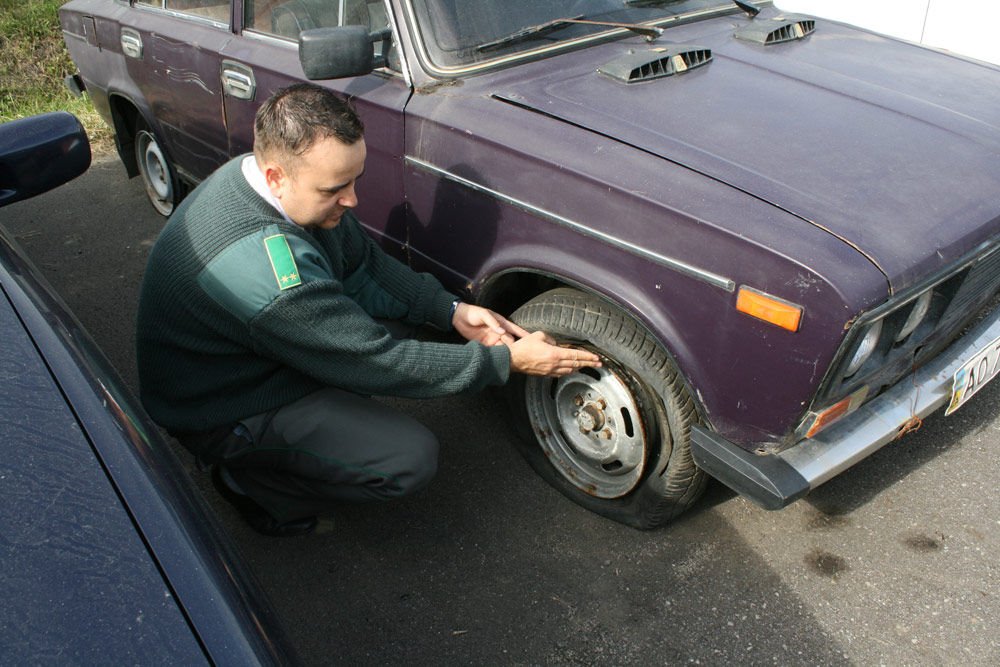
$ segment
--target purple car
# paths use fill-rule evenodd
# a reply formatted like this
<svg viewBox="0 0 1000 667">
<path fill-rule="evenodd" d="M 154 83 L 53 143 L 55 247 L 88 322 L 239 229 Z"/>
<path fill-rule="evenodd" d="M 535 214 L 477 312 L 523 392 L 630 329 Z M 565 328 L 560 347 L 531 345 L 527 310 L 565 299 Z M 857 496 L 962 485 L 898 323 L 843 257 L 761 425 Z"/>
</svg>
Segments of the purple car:
<svg viewBox="0 0 1000 667">
<path fill-rule="evenodd" d="M 72 0 L 60 10 L 66 42 L 80 72 L 70 83 L 87 91 L 116 134 L 119 153 L 130 175 L 141 176 L 156 209 L 167 216 L 187 190 L 232 156 L 251 149 L 253 113 L 273 90 L 309 78 L 353 98 L 367 126 L 368 170 L 360 186 L 358 217 L 386 250 L 472 300 L 513 315 L 519 324 L 598 351 L 606 364 L 559 379 L 519 379 L 508 386 L 512 422 L 526 458 L 542 476 L 579 504 L 643 529 L 661 524 L 691 506 L 712 476 L 766 508 L 781 508 L 913 428 L 935 409 L 957 410 L 1000 371 L 1000 69 L 828 21 L 782 13 L 769 3 L 722 0 L 152 0 Z"/>
</svg>

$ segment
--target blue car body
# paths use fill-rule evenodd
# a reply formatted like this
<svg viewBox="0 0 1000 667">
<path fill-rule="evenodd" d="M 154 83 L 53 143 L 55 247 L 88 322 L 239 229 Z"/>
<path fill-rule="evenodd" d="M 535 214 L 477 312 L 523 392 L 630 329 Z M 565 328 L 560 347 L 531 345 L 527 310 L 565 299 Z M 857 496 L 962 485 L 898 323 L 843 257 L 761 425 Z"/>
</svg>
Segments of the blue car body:
<svg viewBox="0 0 1000 667">
<path fill-rule="evenodd" d="M 80 324 L 43 280 L 9 235 L 0 227 L 0 377 L 3 381 L 0 397 L 0 587 L 0 663 L 29 664 L 45 661 L 73 664 L 286 664 L 294 659 L 259 589 L 220 532 L 175 456 Z M 90 150 L 84 130 L 71 114 L 57 113 L 0 125 L 0 206 L 38 194 L 78 175 L 89 166 Z"/>
</svg>

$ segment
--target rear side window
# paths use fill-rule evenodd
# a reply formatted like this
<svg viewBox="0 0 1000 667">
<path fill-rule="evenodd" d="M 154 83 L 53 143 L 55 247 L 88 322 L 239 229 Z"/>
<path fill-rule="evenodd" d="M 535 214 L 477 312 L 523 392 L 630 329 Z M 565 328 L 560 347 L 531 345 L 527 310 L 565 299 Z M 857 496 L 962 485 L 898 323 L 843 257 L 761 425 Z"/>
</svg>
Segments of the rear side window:
<svg viewBox="0 0 1000 667">
<path fill-rule="evenodd" d="M 230 21 L 230 0 L 135 0 L 135 4 L 150 7 L 158 8 L 199 17 L 227 25 Z"/>
<path fill-rule="evenodd" d="M 300 32 L 308 29 L 346 25 L 364 25 L 370 30 L 383 28 L 386 24 L 384 6 L 381 0 L 374 2 L 367 2 L 363 0 L 244 0 L 245 25 L 247 29 L 297 40 Z"/>
<path fill-rule="evenodd" d="M 298 41 L 300 31 L 317 28 L 359 25 L 366 27 L 371 33 L 390 27 L 384 0 L 244 0 L 244 27 L 248 30 L 290 39 Z M 400 64 L 394 40 L 387 54 L 388 68 L 394 71 L 400 71 Z M 381 55 L 382 42 L 375 42 L 376 55 Z"/>
</svg>

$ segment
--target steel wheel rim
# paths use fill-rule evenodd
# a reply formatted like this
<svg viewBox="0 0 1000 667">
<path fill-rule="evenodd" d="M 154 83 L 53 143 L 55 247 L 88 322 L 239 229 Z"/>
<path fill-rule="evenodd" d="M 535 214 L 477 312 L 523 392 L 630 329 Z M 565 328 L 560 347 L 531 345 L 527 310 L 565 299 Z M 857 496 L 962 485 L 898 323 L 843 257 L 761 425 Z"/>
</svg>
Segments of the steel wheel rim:
<svg viewBox="0 0 1000 667">
<path fill-rule="evenodd" d="M 635 395 L 629 384 L 607 364 L 600 368 L 583 370 L 558 379 L 529 377 L 525 385 L 525 401 L 532 428 L 545 455 L 560 474 L 578 489 L 597 498 L 609 499 L 622 497 L 636 488 L 642 478 L 649 451 L 649 442 Z"/>
<path fill-rule="evenodd" d="M 148 194 L 154 206 L 161 213 L 167 216 L 173 209 L 173 186 L 168 164 L 156 140 L 149 132 L 144 130 L 139 133 L 137 139 L 138 143 L 137 150 L 141 170 Z"/>
</svg>

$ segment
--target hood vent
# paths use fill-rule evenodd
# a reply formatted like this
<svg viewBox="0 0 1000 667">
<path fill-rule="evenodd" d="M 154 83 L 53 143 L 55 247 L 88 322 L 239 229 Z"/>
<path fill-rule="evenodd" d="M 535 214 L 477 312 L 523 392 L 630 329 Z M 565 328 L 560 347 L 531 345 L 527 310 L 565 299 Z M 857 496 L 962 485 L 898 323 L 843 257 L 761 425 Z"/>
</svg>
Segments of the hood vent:
<svg viewBox="0 0 1000 667">
<path fill-rule="evenodd" d="M 802 16 L 785 15 L 767 19 L 756 19 L 736 32 L 735 36 L 740 39 L 764 45 L 769 45 L 801 39 L 815 31 L 815 20 Z"/>
<path fill-rule="evenodd" d="M 599 72 L 628 84 L 651 80 L 683 73 L 689 70 L 706 65 L 713 59 L 711 49 L 695 46 L 673 45 L 636 53 L 632 52 L 599 68 Z"/>
</svg>

